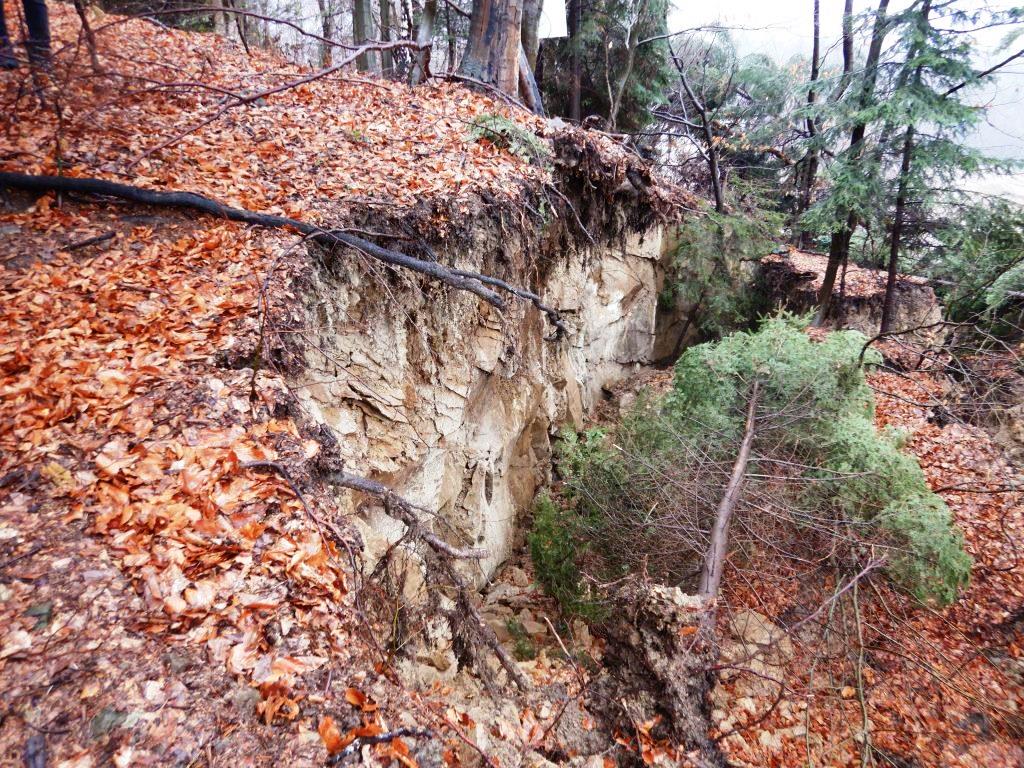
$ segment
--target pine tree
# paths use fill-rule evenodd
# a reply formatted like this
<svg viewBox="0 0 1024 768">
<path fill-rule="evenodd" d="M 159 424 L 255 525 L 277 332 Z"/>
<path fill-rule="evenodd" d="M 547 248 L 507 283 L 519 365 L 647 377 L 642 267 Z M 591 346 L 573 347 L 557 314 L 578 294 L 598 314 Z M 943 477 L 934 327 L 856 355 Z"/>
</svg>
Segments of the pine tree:
<svg viewBox="0 0 1024 768">
<path fill-rule="evenodd" d="M 894 72 L 891 92 L 880 105 L 879 116 L 887 127 L 900 126 L 902 130 L 886 130 L 880 138 L 881 152 L 899 160 L 899 170 L 890 184 L 891 213 L 889 231 L 888 276 L 880 332 L 891 333 L 895 309 L 895 288 L 909 205 L 926 211 L 940 202 L 943 190 L 986 167 L 991 168 L 996 163 L 966 145 L 965 138 L 984 116 L 984 109 L 966 101 L 972 91 L 995 73 L 979 75 L 972 67 L 972 43 L 955 31 L 960 16 L 951 5 L 933 9 L 931 0 L 925 0 L 907 11 L 901 20 L 901 47 L 907 54 L 900 67 Z"/>
<path fill-rule="evenodd" d="M 829 262 L 819 299 L 818 323 L 828 317 L 836 275 L 849 256 L 851 238 L 859 226 L 889 232 L 889 278 L 883 329 L 891 330 L 900 249 L 906 240 L 909 213 L 913 210 L 919 218 L 939 203 L 942 190 L 993 164 L 965 144 L 966 135 L 984 116 L 984 109 L 969 104 L 970 92 L 1024 52 L 1020 51 L 987 70 L 977 71 L 973 59 L 971 29 L 1019 21 L 1022 10 L 965 14 L 954 2 L 936 6 L 929 0 L 921 0 L 900 13 L 888 14 L 888 0 L 881 0 L 871 20 L 871 43 L 863 67 L 856 71 L 844 98 L 827 108 L 833 143 L 848 132 L 849 145 L 838 153 L 828 170 L 829 192 L 810 209 L 800 226 L 830 234 Z"/>
</svg>

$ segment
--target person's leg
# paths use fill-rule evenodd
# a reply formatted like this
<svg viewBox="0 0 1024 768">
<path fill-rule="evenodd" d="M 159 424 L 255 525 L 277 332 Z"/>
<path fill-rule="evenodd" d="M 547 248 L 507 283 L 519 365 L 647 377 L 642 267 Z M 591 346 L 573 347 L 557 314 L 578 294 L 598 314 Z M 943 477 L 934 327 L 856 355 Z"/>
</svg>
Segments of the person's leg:
<svg viewBox="0 0 1024 768">
<path fill-rule="evenodd" d="M 45 0 L 23 0 L 23 4 L 28 31 L 28 35 L 25 42 L 30 62 L 39 65 L 48 65 L 50 60 L 50 35 L 48 13 Z"/>
<path fill-rule="evenodd" d="M 3 0 L 0 0 L 0 68 L 16 68 L 18 65 L 8 33 L 4 13 L 4 5 Z"/>
</svg>

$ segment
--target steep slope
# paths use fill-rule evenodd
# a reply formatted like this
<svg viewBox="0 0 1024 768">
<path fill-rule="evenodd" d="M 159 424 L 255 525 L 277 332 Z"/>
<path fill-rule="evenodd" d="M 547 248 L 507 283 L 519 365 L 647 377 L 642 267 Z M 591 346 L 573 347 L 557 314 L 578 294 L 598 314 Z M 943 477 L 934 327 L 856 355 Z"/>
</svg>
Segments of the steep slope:
<svg viewBox="0 0 1024 768">
<path fill-rule="evenodd" d="M 0 741 L 4 763 L 45 758 L 55 764 L 318 764 L 331 748 L 406 727 L 375 748 L 380 760 L 469 761 L 489 738 L 489 751 L 526 755 L 557 714 L 512 706 L 513 729 L 491 736 L 436 688 L 412 695 L 395 675 L 396 653 L 405 656 L 431 627 L 395 628 L 423 602 L 415 577 L 426 531 L 450 548 L 488 547 L 483 564 L 460 571 L 481 582 L 504 555 L 517 513 L 544 476 L 549 432 L 562 421 L 582 418 L 607 384 L 645 360 L 653 330 L 658 224 L 686 199 L 656 181 L 640 161 L 607 137 L 541 122 L 450 83 L 409 88 L 339 72 L 278 91 L 280 84 L 310 78 L 273 55 L 138 20 L 93 16 L 104 71 L 88 66 L 73 8 L 52 6 L 57 52 L 53 73 L 0 73 L 2 96 L 12 107 L 0 143 L 0 172 L 101 178 L 151 189 L 195 191 L 232 205 L 353 232 L 425 261 L 486 274 L 537 293 L 560 310 L 569 334 L 560 340 L 535 305 L 506 290 L 503 313 L 467 292 L 380 264 L 361 251 L 323 248 L 282 230 L 262 230 L 204 215 L 74 195 L 10 196 L 0 217 L 3 305 L 0 311 L 0 362 L 4 377 L 0 415 L 0 677 L 3 699 Z M 342 470 L 386 481 L 438 516 L 406 532 L 373 496 L 331 487 L 324 478 Z M 471 130 L 484 115 L 509 117 L 520 132 L 541 133 L 551 158 L 526 158 Z M 440 648 L 436 668 L 450 677 L 471 658 L 452 656 L 453 638 L 441 631 L 423 651 Z M 411 536 L 398 603 L 386 587 L 396 558 L 387 542 Z M 544 684 L 573 673 L 558 661 L 536 673 Z M 451 592 L 430 584 L 427 596 L 446 605 Z M 391 553 L 385 574 L 373 570 L 384 551 Z"/>
</svg>

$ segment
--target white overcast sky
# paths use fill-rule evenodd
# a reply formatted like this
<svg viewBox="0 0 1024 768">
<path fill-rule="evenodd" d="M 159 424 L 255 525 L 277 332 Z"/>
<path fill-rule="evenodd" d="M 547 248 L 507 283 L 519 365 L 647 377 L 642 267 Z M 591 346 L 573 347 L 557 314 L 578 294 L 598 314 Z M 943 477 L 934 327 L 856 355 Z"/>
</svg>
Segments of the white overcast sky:
<svg viewBox="0 0 1024 768">
<path fill-rule="evenodd" d="M 813 0 L 721 0 L 717 3 L 677 0 L 669 16 L 669 28 L 674 31 L 718 22 L 737 29 L 732 33 L 741 54 L 766 53 L 782 61 L 796 54 L 809 57 L 813 35 Z M 1024 159 L 1024 59 L 1014 62 L 990 89 L 973 96 L 977 101 L 990 103 L 989 124 L 981 127 L 971 142 L 994 156 Z M 840 37 L 843 0 L 821 0 L 821 34 L 823 51 L 837 50 Z M 988 30 L 978 35 L 976 42 L 981 60 L 994 62 L 1020 47 L 1024 39 L 1016 40 L 1016 47 L 998 56 L 995 50 L 1009 29 L 1004 27 L 997 30 Z M 957 6 L 965 10 L 984 8 L 1007 8 L 1010 4 L 1003 2 L 986 3 L 979 0 L 961 0 Z M 857 13 L 868 10 L 870 4 L 862 0 L 855 0 L 854 8 Z M 892 0 L 891 9 L 907 7 L 907 0 Z"/>
</svg>

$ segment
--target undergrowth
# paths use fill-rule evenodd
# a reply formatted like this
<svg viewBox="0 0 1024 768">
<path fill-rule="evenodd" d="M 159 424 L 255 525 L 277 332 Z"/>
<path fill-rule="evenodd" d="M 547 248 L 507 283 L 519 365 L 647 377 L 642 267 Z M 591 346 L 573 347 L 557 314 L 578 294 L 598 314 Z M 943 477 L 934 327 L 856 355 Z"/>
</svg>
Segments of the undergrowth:
<svg viewBox="0 0 1024 768">
<path fill-rule="evenodd" d="M 750 184 L 743 189 L 749 201 L 728 212 L 707 211 L 697 216 L 688 216 L 674 233 L 675 244 L 670 254 L 664 286 L 658 297 L 659 305 L 663 310 L 679 309 L 684 311 L 686 328 L 697 332 L 702 339 L 716 338 L 735 330 L 749 327 L 752 320 L 764 311 L 767 302 L 754 280 L 753 265 L 778 246 L 783 216 L 774 212 Z"/>
</svg>

